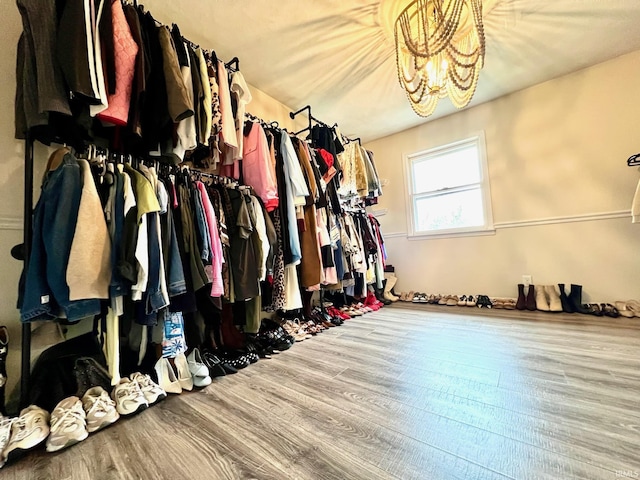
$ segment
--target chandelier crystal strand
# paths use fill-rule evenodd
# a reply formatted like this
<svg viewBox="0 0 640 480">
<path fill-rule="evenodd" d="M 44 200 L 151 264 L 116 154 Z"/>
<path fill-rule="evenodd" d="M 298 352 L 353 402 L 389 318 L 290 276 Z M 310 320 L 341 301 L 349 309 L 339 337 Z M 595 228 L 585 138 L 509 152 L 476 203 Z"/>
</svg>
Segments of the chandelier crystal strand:
<svg viewBox="0 0 640 480">
<path fill-rule="evenodd" d="M 485 45 L 484 30 L 482 22 L 482 0 L 414 0 L 401 12 L 395 24 L 396 58 L 399 80 L 407 95 L 414 111 L 421 116 L 430 116 L 436 108 L 439 99 L 448 96 L 457 108 L 462 108 L 469 103 L 475 92 L 480 71 L 484 66 Z"/>
</svg>

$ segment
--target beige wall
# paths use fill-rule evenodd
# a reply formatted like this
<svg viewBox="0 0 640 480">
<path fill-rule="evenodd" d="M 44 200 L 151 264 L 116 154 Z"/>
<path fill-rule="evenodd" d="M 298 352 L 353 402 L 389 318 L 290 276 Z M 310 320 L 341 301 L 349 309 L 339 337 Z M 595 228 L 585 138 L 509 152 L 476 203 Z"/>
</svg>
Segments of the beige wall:
<svg viewBox="0 0 640 480">
<path fill-rule="evenodd" d="M 10 250 L 12 246 L 22 241 L 22 225 L 24 162 L 24 142 L 14 140 L 14 110 L 16 47 L 22 28 L 20 16 L 14 3 L 2 2 L 0 6 L 0 16 L 3 20 L 0 32 L 0 43 L 6 47 L 0 50 L 0 71 L 4 72 L 0 85 L 0 109 L 4 114 L 0 116 L 0 144 L 3 153 L 1 161 L 0 181 L 0 324 L 9 326 L 10 342 L 8 367 L 9 389 L 13 388 L 19 377 L 20 337 L 19 315 L 16 308 L 17 290 L 22 264 L 10 257 Z M 247 111 L 268 121 L 277 120 L 280 125 L 291 129 L 304 127 L 304 119 L 297 117 L 295 124 L 288 116 L 291 109 L 264 93 L 250 86 L 253 100 L 247 107 Z M 38 180 L 41 176 L 48 156 L 48 149 L 38 144 L 36 148 L 34 189 L 36 196 L 39 190 Z M 47 340 L 34 338 L 34 356 L 47 345 Z M 189 37 L 189 29 L 184 29 L 182 33 Z"/>
<path fill-rule="evenodd" d="M 397 267 L 399 289 L 458 294 L 486 294 L 494 296 L 517 296 L 516 285 L 524 274 L 532 274 L 534 283 L 577 283 L 583 285 L 588 300 L 607 301 L 640 297 L 640 225 L 632 225 L 628 211 L 640 176 L 637 170 L 626 166 L 627 156 L 640 151 L 640 89 L 636 86 L 640 73 L 640 50 L 602 64 L 562 77 L 368 144 L 375 155 L 381 177 L 389 180 L 378 208 L 389 210 L 380 220 L 387 238 L 389 261 Z M 403 156 L 471 136 L 480 131 L 485 132 L 493 211 L 496 232 L 493 236 L 419 240 L 408 240 Z"/>
</svg>

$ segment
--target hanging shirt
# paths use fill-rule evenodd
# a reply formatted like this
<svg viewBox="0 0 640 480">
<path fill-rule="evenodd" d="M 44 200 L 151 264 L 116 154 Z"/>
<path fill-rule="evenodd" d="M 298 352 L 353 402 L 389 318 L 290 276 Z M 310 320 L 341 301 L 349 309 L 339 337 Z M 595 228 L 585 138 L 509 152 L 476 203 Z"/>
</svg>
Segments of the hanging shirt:
<svg viewBox="0 0 640 480">
<path fill-rule="evenodd" d="M 241 72 L 237 71 L 233 73 L 231 80 L 230 92 L 236 98 L 237 109 L 235 119 L 235 125 L 238 148 L 234 157 L 234 160 L 238 160 L 242 158 L 243 152 L 243 145 L 244 137 L 243 132 L 245 117 L 246 105 L 251 102 L 252 98 L 249 88 Z"/>
<path fill-rule="evenodd" d="M 182 120 L 178 123 L 177 134 L 178 140 L 174 152 L 179 157 L 183 159 L 186 151 L 195 149 L 197 146 L 197 131 L 195 123 L 195 114 Z M 190 55 L 184 54 L 186 65 L 180 66 L 183 81 L 187 91 L 187 95 L 191 105 L 194 105 L 194 95 L 192 75 L 192 71 L 190 63 Z"/>
<path fill-rule="evenodd" d="M 204 145 L 208 145 L 212 129 L 212 103 L 210 83 L 208 73 L 208 69 L 204 55 L 202 50 L 199 47 L 195 52 L 198 63 L 200 78 L 200 82 L 202 86 L 203 96 L 202 100 L 199 105 L 194 106 L 200 109 L 200 143 Z"/>
<path fill-rule="evenodd" d="M 235 120 L 233 114 L 231 102 L 230 90 L 227 72 L 224 63 L 218 59 L 217 78 L 218 82 L 221 114 L 222 118 L 222 123 L 221 138 L 225 145 L 231 149 L 232 155 L 228 155 L 224 161 L 225 165 L 232 165 L 235 153 L 238 148 L 238 142 L 235 127 Z"/>
<path fill-rule="evenodd" d="M 267 140 L 265 133 L 261 125 L 250 121 L 248 135 L 244 136 L 243 149 L 242 174 L 244 183 L 252 187 L 256 193 L 262 200 L 268 213 L 278 207 L 278 191 L 271 161 L 271 157 Z"/>
</svg>

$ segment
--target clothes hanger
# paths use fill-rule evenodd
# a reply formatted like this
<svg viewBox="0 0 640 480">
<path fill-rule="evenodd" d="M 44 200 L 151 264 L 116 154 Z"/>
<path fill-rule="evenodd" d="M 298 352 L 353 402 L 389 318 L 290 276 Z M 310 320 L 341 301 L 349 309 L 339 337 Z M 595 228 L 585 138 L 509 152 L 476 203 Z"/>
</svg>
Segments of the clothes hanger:
<svg viewBox="0 0 640 480">
<path fill-rule="evenodd" d="M 636 154 L 635 154 L 628 158 L 627 163 L 628 166 L 640 166 L 640 153 Z"/>
</svg>

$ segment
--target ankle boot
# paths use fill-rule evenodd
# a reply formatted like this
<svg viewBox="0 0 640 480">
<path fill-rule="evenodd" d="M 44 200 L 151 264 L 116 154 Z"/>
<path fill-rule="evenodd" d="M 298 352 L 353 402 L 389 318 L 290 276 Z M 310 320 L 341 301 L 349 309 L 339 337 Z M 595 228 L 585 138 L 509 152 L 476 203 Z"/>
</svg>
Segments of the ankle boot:
<svg viewBox="0 0 640 480">
<path fill-rule="evenodd" d="M 525 310 L 526 306 L 526 297 L 524 291 L 524 284 L 518 284 L 518 297 L 516 305 L 516 309 L 521 310 Z"/>
<path fill-rule="evenodd" d="M 527 310 L 534 311 L 536 310 L 536 306 L 535 289 L 534 285 L 529 285 L 527 294 L 526 299 L 525 306 Z"/>
<path fill-rule="evenodd" d="M 561 299 L 554 285 L 545 285 L 544 288 L 549 299 L 549 306 L 551 312 L 562 312 L 563 310 Z"/>
<path fill-rule="evenodd" d="M 6 362 L 8 351 L 9 340 L 8 331 L 6 326 L 0 326 L 0 414 L 6 417 L 5 400 L 5 390 L 7 381 Z"/>
<path fill-rule="evenodd" d="M 584 308 L 582 302 L 582 286 L 580 285 L 571 284 L 571 289 L 570 293 L 568 297 L 570 302 L 571 302 L 575 312 L 586 314 L 590 313 L 589 309 Z"/>
<path fill-rule="evenodd" d="M 566 313 L 574 313 L 575 311 L 571 302 L 565 292 L 565 285 L 563 284 L 558 284 L 558 285 L 560 292 L 560 299 L 562 307 L 562 311 Z"/>
<path fill-rule="evenodd" d="M 536 309 L 540 311 L 550 311 L 549 300 L 547 299 L 546 292 L 544 286 L 538 286 L 535 290 Z"/>
</svg>

